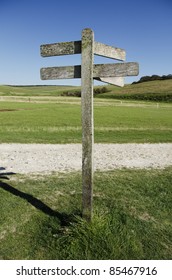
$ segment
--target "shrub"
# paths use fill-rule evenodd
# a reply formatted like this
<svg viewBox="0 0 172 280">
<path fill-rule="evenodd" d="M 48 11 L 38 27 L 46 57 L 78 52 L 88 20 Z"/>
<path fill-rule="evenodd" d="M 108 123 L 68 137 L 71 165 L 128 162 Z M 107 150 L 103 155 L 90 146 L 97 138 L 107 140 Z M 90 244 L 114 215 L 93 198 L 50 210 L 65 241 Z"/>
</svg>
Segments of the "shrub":
<svg viewBox="0 0 172 280">
<path fill-rule="evenodd" d="M 161 80 L 172 79 L 172 74 L 168 74 L 170 75 L 166 75 L 160 76 L 159 75 L 145 76 L 141 77 L 139 81 L 131 83 L 134 84 L 150 81 L 159 80 Z"/>
<path fill-rule="evenodd" d="M 72 96 L 77 97 L 81 97 L 81 91 L 65 91 L 60 95 L 63 96 L 70 96 L 68 97 Z M 103 93 L 109 92 L 108 88 L 106 87 L 97 87 L 96 89 L 95 87 L 93 91 L 94 95 L 95 95 Z"/>
<path fill-rule="evenodd" d="M 73 91 L 75 92 L 69 91 L 65 91 L 60 95 L 63 96 L 67 96 L 72 97 L 70 96 L 77 97 L 81 97 L 81 91 Z"/>
</svg>

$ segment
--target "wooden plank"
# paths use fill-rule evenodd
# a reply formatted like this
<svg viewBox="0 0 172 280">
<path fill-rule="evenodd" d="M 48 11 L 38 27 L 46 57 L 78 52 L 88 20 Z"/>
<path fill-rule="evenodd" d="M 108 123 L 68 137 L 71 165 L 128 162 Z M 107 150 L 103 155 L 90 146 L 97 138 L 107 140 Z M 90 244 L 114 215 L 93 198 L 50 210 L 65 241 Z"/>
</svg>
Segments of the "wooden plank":
<svg viewBox="0 0 172 280">
<path fill-rule="evenodd" d="M 124 85 L 124 78 L 122 77 L 109 77 L 111 78 L 107 77 L 101 77 L 99 78 L 93 78 L 96 80 L 100 81 L 113 85 L 121 87 L 125 86 Z"/>
<path fill-rule="evenodd" d="M 94 54 L 101 56 L 107 57 L 110 58 L 124 61 L 126 58 L 126 54 L 125 50 L 119 48 L 106 45 L 98 42 L 94 42 Z"/>
<path fill-rule="evenodd" d="M 42 81 L 43 80 L 47 80 L 62 79 L 66 79 L 81 78 L 81 66 L 79 65 L 75 65 L 77 66 L 69 66 L 57 67 L 53 67 L 41 68 L 40 72 Z"/>
<path fill-rule="evenodd" d="M 41 56 L 45 57 L 54 56 L 66 55 L 79 54 L 81 53 L 81 41 L 72 41 L 70 42 L 64 42 L 49 44 L 45 44 L 40 46 L 40 48 Z M 106 45 L 98 42 L 94 42 L 94 54 L 110 58 L 124 61 L 126 57 L 126 53 L 123 49 Z"/>
<path fill-rule="evenodd" d="M 81 82 L 82 88 L 82 93 L 81 98 L 82 102 L 82 212 L 83 218 L 87 220 L 88 222 L 91 221 L 92 215 L 93 186 L 93 145 L 94 141 L 93 118 L 93 61 L 94 53 L 93 55 L 94 39 L 94 32 L 90 29 L 84 29 L 82 32 L 82 72 L 81 74 L 82 78 Z"/>
<path fill-rule="evenodd" d="M 130 63 L 125 63 L 107 64 L 100 64 L 94 65 L 93 77 L 95 78 L 104 77 L 119 77 L 130 76 L 134 76 L 138 75 L 139 71 L 139 67 L 138 63 L 132 62 L 128 62 Z"/>
<path fill-rule="evenodd" d="M 70 42 L 65 42 L 50 44 L 41 45 L 40 49 L 41 55 L 41 56 L 45 57 L 54 56 L 66 55 L 79 54 L 81 53 L 81 41 L 72 41 Z"/>
<path fill-rule="evenodd" d="M 97 64 L 93 66 L 93 78 L 97 78 L 100 79 L 100 77 L 106 78 L 109 77 L 116 77 L 133 76 L 138 75 L 139 71 L 139 68 L 138 63 L 132 62 L 128 63 L 105 64 Z M 53 67 L 41 68 L 41 78 L 42 80 L 46 80 L 51 79 L 49 80 L 56 79 L 66 79 L 81 78 L 81 66 L 79 65 L 75 65 L 77 66 L 73 66 Z"/>
</svg>

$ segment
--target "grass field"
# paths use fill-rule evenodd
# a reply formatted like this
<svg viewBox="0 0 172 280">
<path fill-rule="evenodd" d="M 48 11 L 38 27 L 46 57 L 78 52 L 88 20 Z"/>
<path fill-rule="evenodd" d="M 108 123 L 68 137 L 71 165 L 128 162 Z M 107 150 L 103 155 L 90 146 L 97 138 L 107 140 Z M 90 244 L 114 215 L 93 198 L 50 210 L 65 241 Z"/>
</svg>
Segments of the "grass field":
<svg viewBox="0 0 172 280">
<path fill-rule="evenodd" d="M 0 165 L 0 203 L 1 207 L 0 224 L 0 259 L 172 259 L 172 220 L 171 216 L 172 206 L 172 168 L 161 170 L 133 170 L 125 169 L 108 172 L 96 172 L 94 183 L 94 215 L 92 223 L 88 224 L 81 218 L 81 173 L 58 174 L 35 176 L 10 175 L 2 170 Z M 18 87 L 0 86 L 0 143 L 81 143 L 81 98 L 59 96 L 63 91 L 77 89 L 68 87 Z M 147 143 L 172 142 L 172 104 L 160 102 L 147 102 L 135 100 L 118 100 L 114 98 L 132 94 L 153 93 L 164 95 L 171 94 L 172 81 L 157 81 L 134 85 L 128 85 L 121 89 L 109 86 L 110 92 L 105 95 L 99 94 L 94 100 L 95 143 Z"/>
<path fill-rule="evenodd" d="M 172 169 L 168 168 L 164 170 L 129 170 L 125 169 L 108 172 L 99 172 L 95 173 L 94 193 L 94 217 L 92 223 L 88 224 L 81 219 L 81 177 L 80 173 L 61 174 L 48 176 L 28 177 L 12 175 L 9 181 L 2 179 L 2 171 L 0 182 L 0 202 L 2 211 L 0 217 L 0 259 L 172 259 L 172 218 L 171 214 L 172 208 L 172 188 L 171 179 Z"/>
<path fill-rule="evenodd" d="M 111 86 L 109 86 L 110 92 L 106 94 L 101 94 L 100 97 L 116 99 L 133 100 L 142 100 L 155 101 L 159 102 L 161 101 L 172 102 L 172 80 L 166 80 L 162 81 L 158 81 L 144 82 L 139 84 L 129 85 L 124 86 L 124 88 L 119 88 Z"/>
<path fill-rule="evenodd" d="M 6 142 L 33 143 L 81 143 L 81 100 L 77 97 L 63 97 L 59 95 L 66 91 L 76 91 L 80 87 L 58 86 L 16 86 L 0 86 L 0 143 Z M 163 97 L 172 95 L 172 80 L 166 80 L 164 81 L 155 81 L 132 85 L 127 85 L 123 88 L 111 86 L 107 86 L 109 91 L 105 94 L 100 94 L 94 98 L 94 113 L 95 135 L 95 142 L 104 143 L 122 143 L 131 142 L 142 143 L 149 142 L 153 143 L 160 142 L 172 142 L 172 105 L 170 102 L 170 96 L 167 103 L 159 102 L 150 102 L 138 100 L 138 96 L 148 95 L 161 96 Z M 132 100 L 125 100 L 130 97 Z"/>
<path fill-rule="evenodd" d="M 147 82 L 136 84 L 130 84 L 126 85 L 122 88 L 110 85 L 106 85 L 108 92 L 104 94 L 97 95 L 97 97 L 103 98 L 122 99 L 141 99 L 145 95 L 154 95 L 154 97 L 159 96 L 168 96 L 168 101 L 172 101 L 172 80 L 165 80 L 161 81 L 155 81 Z M 68 91 L 72 92 L 81 90 L 81 87 L 65 86 L 17 86 L 19 87 L 14 86 L 10 86 L 0 85 L 0 96 L 23 96 L 27 97 L 34 96 L 59 96 L 64 92 Z M 102 88 L 102 86 L 95 86 L 95 88 Z M 130 98 L 131 94 L 134 97 Z M 152 100 L 156 100 L 153 97 Z M 166 98 L 161 98 L 164 99 Z"/>
<path fill-rule="evenodd" d="M 65 91 L 70 90 L 74 90 L 78 89 L 78 87 L 66 86 L 16 86 L 0 85 L 0 96 L 55 96 L 59 95 Z"/>
<path fill-rule="evenodd" d="M 0 102 L 0 143 L 10 143 L 14 142 L 23 143 L 81 143 L 81 102 L 79 98 L 69 98 L 61 97 L 45 99 L 47 98 L 31 97 L 29 101 L 28 98 L 21 97 L 16 100 L 12 98 Z M 164 103 L 158 104 L 154 102 L 148 102 L 120 101 L 105 99 L 95 99 L 94 104 L 94 116 L 95 138 L 95 142 L 100 143 L 124 143 L 131 142 L 142 143 L 149 142 L 153 143 L 160 142 L 172 142 L 172 105 Z"/>
</svg>

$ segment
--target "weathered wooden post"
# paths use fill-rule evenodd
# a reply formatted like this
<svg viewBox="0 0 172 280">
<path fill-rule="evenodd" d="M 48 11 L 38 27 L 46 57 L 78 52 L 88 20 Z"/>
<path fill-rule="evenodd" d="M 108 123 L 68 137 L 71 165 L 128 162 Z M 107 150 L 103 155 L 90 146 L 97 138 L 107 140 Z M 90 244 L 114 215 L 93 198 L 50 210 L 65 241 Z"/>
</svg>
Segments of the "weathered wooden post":
<svg viewBox="0 0 172 280">
<path fill-rule="evenodd" d="M 94 32 L 90 29 L 84 29 L 82 33 L 82 54 L 81 77 L 81 85 L 82 89 L 81 91 L 82 113 L 82 209 L 83 207 L 82 213 L 84 218 L 88 221 L 90 221 L 92 216 L 92 212 L 93 180 L 93 148 L 94 140 L 93 117 L 93 70 L 94 48 Z"/>
<path fill-rule="evenodd" d="M 138 63 L 129 62 L 131 63 L 103 64 L 94 65 L 94 54 L 118 60 L 125 61 L 125 51 L 119 48 L 113 47 L 94 41 L 94 32 L 90 29 L 84 29 L 82 32 L 82 40 L 80 41 L 65 42 L 42 45 L 41 48 L 41 55 L 44 57 L 82 53 L 82 65 L 57 67 L 49 67 L 41 69 L 41 79 L 45 80 L 52 79 L 62 79 L 81 78 L 82 96 L 81 95 L 82 107 L 82 194 L 82 210 L 83 216 L 87 221 L 91 221 L 92 215 L 93 179 L 93 154 L 94 136 L 93 113 L 93 79 L 99 80 L 108 83 L 119 86 L 124 86 L 124 76 L 133 76 L 138 75 L 139 68 Z"/>
</svg>

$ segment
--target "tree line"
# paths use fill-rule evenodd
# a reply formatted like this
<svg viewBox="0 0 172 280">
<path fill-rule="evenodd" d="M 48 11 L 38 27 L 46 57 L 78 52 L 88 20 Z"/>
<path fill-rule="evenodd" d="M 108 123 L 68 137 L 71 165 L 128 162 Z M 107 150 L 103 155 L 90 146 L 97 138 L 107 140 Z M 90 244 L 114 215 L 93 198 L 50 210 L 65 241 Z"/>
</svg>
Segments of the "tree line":
<svg viewBox="0 0 172 280">
<path fill-rule="evenodd" d="M 159 80 L 165 80 L 172 79 L 172 74 L 168 74 L 170 75 L 166 75 L 158 76 L 160 75 L 145 76 L 141 77 L 139 81 L 134 82 L 131 84 L 135 84 L 145 82 Z"/>
</svg>

